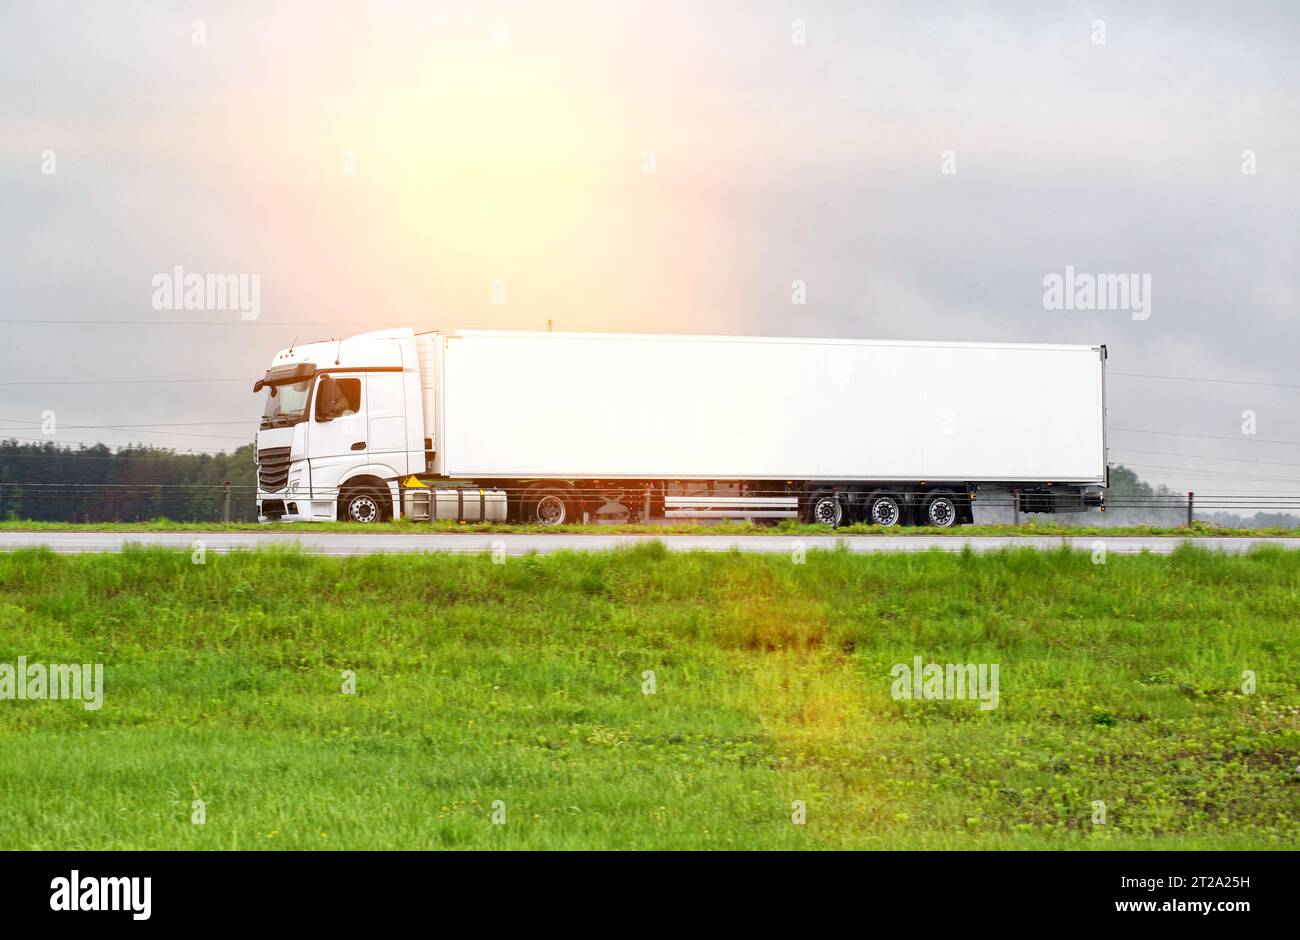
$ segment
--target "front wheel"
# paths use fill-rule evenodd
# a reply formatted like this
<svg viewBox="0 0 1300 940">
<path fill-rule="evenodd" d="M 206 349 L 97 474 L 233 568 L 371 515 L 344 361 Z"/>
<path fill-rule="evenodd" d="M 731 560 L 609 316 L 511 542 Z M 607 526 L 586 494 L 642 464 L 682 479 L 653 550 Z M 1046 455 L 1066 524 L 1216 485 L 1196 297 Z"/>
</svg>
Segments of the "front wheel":
<svg viewBox="0 0 1300 940">
<path fill-rule="evenodd" d="M 351 522 L 367 524 L 377 523 L 383 521 L 385 514 L 384 506 L 386 499 L 377 493 L 367 490 L 361 490 L 349 494 L 344 500 L 344 512 L 346 520 Z"/>
</svg>

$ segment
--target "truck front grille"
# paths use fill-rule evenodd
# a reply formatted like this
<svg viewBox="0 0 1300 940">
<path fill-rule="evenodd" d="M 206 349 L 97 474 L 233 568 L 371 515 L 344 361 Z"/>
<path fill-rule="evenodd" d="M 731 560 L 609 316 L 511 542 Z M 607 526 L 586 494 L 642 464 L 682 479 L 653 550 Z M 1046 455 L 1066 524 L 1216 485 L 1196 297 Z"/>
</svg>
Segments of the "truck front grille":
<svg viewBox="0 0 1300 940">
<path fill-rule="evenodd" d="M 284 488 L 288 478 L 290 462 L 290 447 L 278 447 L 261 449 L 258 453 L 259 477 L 259 485 L 264 491 L 275 492 Z"/>
</svg>

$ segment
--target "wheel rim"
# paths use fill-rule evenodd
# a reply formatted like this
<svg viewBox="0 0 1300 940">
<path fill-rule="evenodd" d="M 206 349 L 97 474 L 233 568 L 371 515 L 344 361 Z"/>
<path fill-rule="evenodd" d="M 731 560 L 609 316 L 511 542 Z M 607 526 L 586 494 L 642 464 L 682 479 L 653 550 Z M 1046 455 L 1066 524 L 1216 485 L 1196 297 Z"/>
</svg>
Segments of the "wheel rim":
<svg viewBox="0 0 1300 940">
<path fill-rule="evenodd" d="M 549 526 L 561 524 L 565 521 L 566 511 L 563 499 L 555 495 L 546 495 L 539 500 L 536 507 L 535 514 L 538 523 Z"/>
<path fill-rule="evenodd" d="M 353 522 L 370 523 L 378 519 L 380 512 L 377 501 L 369 495 L 362 495 L 351 499 L 349 506 L 349 515 Z"/>
<path fill-rule="evenodd" d="M 899 508 L 895 500 L 891 498 L 882 498 L 877 500 L 872 504 L 871 511 L 872 522 L 876 525 L 886 527 L 895 525 L 899 518 Z"/>
<path fill-rule="evenodd" d="M 952 525 L 956 517 L 955 507 L 951 500 L 945 497 L 933 500 L 928 508 L 928 516 L 931 524 L 937 527 L 948 527 Z"/>
<path fill-rule="evenodd" d="M 813 513 L 814 523 L 829 525 L 834 525 L 838 523 L 840 515 L 840 507 L 837 500 L 831 497 L 823 497 L 814 502 Z"/>
</svg>

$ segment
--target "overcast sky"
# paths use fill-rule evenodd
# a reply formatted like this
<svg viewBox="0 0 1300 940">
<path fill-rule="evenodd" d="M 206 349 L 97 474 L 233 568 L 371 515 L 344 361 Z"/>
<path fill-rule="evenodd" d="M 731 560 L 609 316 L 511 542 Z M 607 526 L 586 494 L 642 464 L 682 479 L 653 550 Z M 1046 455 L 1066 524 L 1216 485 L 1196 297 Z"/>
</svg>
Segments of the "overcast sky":
<svg viewBox="0 0 1300 940">
<path fill-rule="evenodd" d="M 1300 4 L 1278 3 L 531 3 L 0 3 L 0 382 L 2 434 L 38 438 L 42 411 L 55 410 L 61 441 L 148 441 L 184 449 L 225 449 L 251 439 L 260 405 L 249 389 L 282 346 L 393 325 L 555 327 L 916 339 L 1107 343 L 1112 456 L 1154 482 L 1203 491 L 1295 490 L 1261 481 L 1300 479 L 1300 446 L 1269 441 L 1300 441 L 1300 388 L 1143 378 L 1118 373 L 1293 384 L 1300 327 Z M 259 275 L 261 313 L 155 309 L 153 278 L 180 265 L 188 272 Z M 1126 311 L 1046 309 L 1043 278 L 1070 267 L 1081 273 L 1149 275 L 1149 317 Z M 205 379 L 184 384 L 57 385 L 82 380 Z M 165 424 L 146 434 L 77 425 Z M 806 283 L 806 304 L 791 303 L 793 281 Z M 1257 434 L 1242 435 L 1244 411 L 1254 411 Z M 504 284 L 505 304 L 493 304 L 493 282 Z"/>
</svg>

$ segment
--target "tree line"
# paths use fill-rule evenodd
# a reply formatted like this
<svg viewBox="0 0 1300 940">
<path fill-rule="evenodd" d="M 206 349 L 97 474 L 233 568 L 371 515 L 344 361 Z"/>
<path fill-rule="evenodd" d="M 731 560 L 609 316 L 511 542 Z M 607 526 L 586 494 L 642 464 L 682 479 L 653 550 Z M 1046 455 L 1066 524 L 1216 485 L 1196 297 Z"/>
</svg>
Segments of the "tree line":
<svg viewBox="0 0 1300 940">
<path fill-rule="evenodd" d="M 253 445 L 242 446 L 230 453 L 190 454 L 141 444 L 114 449 L 102 444 L 73 447 L 52 442 L 32 443 L 0 439 L 0 518 L 68 522 L 132 522 L 166 518 L 181 521 L 219 521 L 223 518 L 224 482 L 230 481 L 230 521 L 256 521 L 255 499 L 256 481 Z"/>
</svg>

